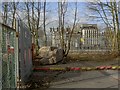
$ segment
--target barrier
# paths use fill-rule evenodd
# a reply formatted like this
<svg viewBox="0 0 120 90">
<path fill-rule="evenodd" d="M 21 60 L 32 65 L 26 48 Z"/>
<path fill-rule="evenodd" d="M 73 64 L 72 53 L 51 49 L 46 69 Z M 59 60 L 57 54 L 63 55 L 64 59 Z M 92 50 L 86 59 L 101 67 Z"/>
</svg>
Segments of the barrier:
<svg viewBox="0 0 120 90">
<path fill-rule="evenodd" d="M 19 32 L 18 37 L 18 43 L 19 41 L 18 46 L 18 50 L 19 50 L 18 54 L 19 58 L 18 56 L 19 62 L 19 78 L 22 84 L 23 83 L 24 83 L 28 81 L 30 79 L 28 79 L 32 72 L 32 51 L 31 53 L 32 47 L 32 38 L 31 33 L 27 26 L 21 21 L 18 21 L 18 34 Z"/>
<path fill-rule="evenodd" d="M 40 67 L 33 68 L 33 71 L 36 71 L 34 72 L 39 71 L 37 72 L 42 71 L 87 71 L 100 70 L 120 70 L 120 66 L 98 66 L 94 67 L 63 67 L 65 68 L 57 67 L 52 68 L 50 67 L 44 67 L 38 68 Z"/>
<path fill-rule="evenodd" d="M 6 25 L 0 23 L 0 90 L 8 88 L 8 89 L 13 88 L 11 89 L 20 88 L 18 86 L 19 81 L 23 83 L 28 81 L 30 79 L 28 79 L 32 72 L 32 55 L 31 51 L 32 47 L 32 40 L 31 33 L 28 28 L 27 28 L 23 22 L 19 21 L 18 22 L 16 26 L 17 27 L 16 30 Z"/>
<path fill-rule="evenodd" d="M 4 89 L 7 88 L 16 88 L 16 63 L 15 59 L 16 47 L 15 48 L 16 44 L 15 46 L 16 39 L 15 41 L 16 37 L 16 33 L 14 29 L 10 28 L 10 27 L 0 23 L 0 65 L 1 63 L 0 67 L 1 65 L 0 74 L 0 78 L 1 76 L 0 81 L 0 86 L 1 86 L 0 88 Z"/>
</svg>

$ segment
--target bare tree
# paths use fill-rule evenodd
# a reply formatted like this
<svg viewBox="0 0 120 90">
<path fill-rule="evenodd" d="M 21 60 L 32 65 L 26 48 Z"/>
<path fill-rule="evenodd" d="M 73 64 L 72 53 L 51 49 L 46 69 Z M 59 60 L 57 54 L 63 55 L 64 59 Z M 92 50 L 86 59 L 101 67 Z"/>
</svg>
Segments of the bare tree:
<svg viewBox="0 0 120 90">
<path fill-rule="evenodd" d="M 30 30 L 32 34 L 33 42 L 35 44 L 36 48 L 36 53 L 37 53 L 39 48 L 39 44 L 38 41 L 39 37 L 38 33 L 40 24 L 41 10 L 41 2 L 36 2 L 38 3 L 32 2 L 25 2 L 25 4 L 27 12 L 27 18 L 29 30 Z"/>
<path fill-rule="evenodd" d="M 112 39 L 112 50 L 115 51 L 113 50 L 118 50 L 119 52 L 118 48 L 119 50 L 119 44 L 118 40 L 119 42 L 118 38 L 119 34 L 118 36 L 119 26 L 118 12 L 118 8 L 117 1 L 114 0 L 114 2 L 102 2 L 99 0 L 98 1 L 90 3 L 89 7 L 90 5 L 89 9 L 95 11 L 96 12 L 100 15 L 99 19 L 100 18 L 103 20 L 107 27 L 113 27 L 114 33 L 114 37 Z M 110 17 L 111 15 L 111 19 Z"/>
<path fill-rule="evenodd" d="M 44 2 L 44 9 L 43 13 L 44 13 L 43 25 L 44 29 L 45 41 L 45 46 L 47 46 L 47 41 L 46 28 L 46 0 Z"/>
<path fill-rule="evenodd" d="M 4 2 L 2 5 L 3 11 L 3 23 L 6 24 L 7 24 L 8 14 L 8 2 Z"/>
<path fill-rule="evenodd" d="M 16 12 L 18 8 L 19 2 L 5 2 L 1 5 L 3 5 L 3 14 L 4 12 L 3 17 L 3 23 L 6 24 L 10 24 L 8 21 L 11 19 L 12 26 L 11 24 L 12 28 L 15 28 L 16 16 Z M 10 15 L 9 16 L 9 14 L 10 14 Z"/>
<path fill-rule="evenodd" d="M 118 39 L 118 44 L 119 54 L 120 56 L 120 0 L 118 3 L 118 14 L 119 12 L 118 16 L 119 14 L 118 18 L 119 22 L 118 20 L 119 24 L 119 28 L 117 37 Z"/>
<path fill-rule="evenodd" d="M 64 50 L 65 48 L 64 37 L 65 39 L 64 35 L 65 29 L 64 31 L 65 27 L 64 25 L 65 19 L 65 15 L 67 11 L 67 2 L 64 0 L 62 2 L 58 2 L 58 9 L 59 23 L 59 29 L 58 27 L 59 31 L 58 29 L 60 36 L 60 40 L 61 46 Z"/>
<path fill-rule="evenodd" d="M 30 18 L 30 10 L 29 6 L 30 8 L 30 3 L 29 2 L 25 2 L 26 7 L 27 11 L 27 19 L 29 30 L 32 32 L 31 24 L 30 21 L 31 23 Z"/>
<path fill-rule="evenodd" d="M 16 19 L 15 14 L 16 16 L 17 5 L 18 7 L 19 2 L 13 2 L 11 3 L 12 11 L 12 27 L 15 28 L 16 24 L 15 26 Z"/>
<path fill-rule="evenodd" d="M 75 28 L 76 26 L 77 14 L 77 2 L 75 2 L 75 8 L 74 17 L 74 21 L 73 26 L 69 35 L 68 42 L 67 51 L 66 49 L 65 56 L 67 56 L 68 55 L 70 48 L 71 39 Z"/>
<path fill-rule="evenodd" d="M 61 47 L 64 51 L 64 57 L 67 57 L 68 54 L 70 49 L 70 44 L 73 32 L 75 28 L 76 24 L 77 10 L 77 2 L 75 2 L 75 6 L 74 19 L 73 25 L 72 29 L 68 28 L 70 33 L 69 32 L 68 40 L 68 44 L 66 44 L 65 39 L 65 33 L 66 35 L 65 26 L 65 15 L 67 11 L 67 5 L 68 3 L 64 1 L 62 2 L 58 2 L 58 10 L 59 22 L 59 26 L 58 30 L 60 35 L 60 39 Z"/>
</svg>

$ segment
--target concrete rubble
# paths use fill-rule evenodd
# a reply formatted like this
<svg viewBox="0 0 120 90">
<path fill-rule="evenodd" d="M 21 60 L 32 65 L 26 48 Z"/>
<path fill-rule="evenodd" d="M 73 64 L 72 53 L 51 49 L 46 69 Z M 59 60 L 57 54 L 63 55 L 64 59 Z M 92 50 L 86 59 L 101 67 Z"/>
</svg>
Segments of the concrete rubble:
<svg viewBox="0 0 120 90">
<path fill-rule="evenodd" d="M 38 54 L 37 59 L 39 59 L 40 63 L 44 65 L 47 64 L 54 64 L 62 60 L 63 58 L 63 50 L 56 47 L 44 46 L 43 48 L 42 46 L 39 50 L 39 56 Z"/>
</svg>

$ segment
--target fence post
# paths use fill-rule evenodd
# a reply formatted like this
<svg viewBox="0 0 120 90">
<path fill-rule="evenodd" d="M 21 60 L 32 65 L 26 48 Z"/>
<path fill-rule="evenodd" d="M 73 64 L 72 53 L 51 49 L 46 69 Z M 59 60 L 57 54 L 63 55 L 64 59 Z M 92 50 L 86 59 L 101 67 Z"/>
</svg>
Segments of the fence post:
<svg viewBox="0 0 120 90">
<path fill-rule="evenodd" d="M 118 37 L 118 46 L 119 56 L 120 54 L 120 0 L 118 3 L 118 11 L 119 17 L 118 15 L 119 20 L 118 18 L 119 22 L 119 26 Z"/>
<path fill-rule="evenodd" d="M 0 90 L 2 90 L 2 25 L 0 23 Z"/>
</svg>

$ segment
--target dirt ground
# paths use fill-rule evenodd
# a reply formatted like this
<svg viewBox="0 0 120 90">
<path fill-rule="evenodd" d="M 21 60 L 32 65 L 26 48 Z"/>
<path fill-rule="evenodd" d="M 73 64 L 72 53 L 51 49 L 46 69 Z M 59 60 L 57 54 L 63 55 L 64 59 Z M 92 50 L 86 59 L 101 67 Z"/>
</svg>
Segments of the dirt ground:
<svg viewBox="0 0 120 90">
<path fill-rule="evenodd" d="M 71 54 L 70 56 L 70 53 L 66 60 L 64 64 L 60 62 L 54 65 L 50 65 L 38 66 L 41 67 L 67 67 L 65 66 L 74 67 L 89 66 L 98 66 L 105 65 L 103 66 L 108 65 L 119 65 L 120 58 L 119 56 L 118 58 L 116 54 L 107 55 L 109 54 L 100 55 L 102 54 L 91 55 L 93 54 L 81 54 L 83 55 L 75 54 Z M 28 86 L 28 89 L 37 90 L 45 90 L 50 87 L 50 83 L 56 81 L 58 76 L 59 75 L 65 72 L 59 72 L 61 71 L 56 72 L 52 72 L 48 71 L 49 72 L 33 72 L 33 74 L 29 83 L 28 84 L 29 88 Z"/>
<path fill-rule="evenodd" d="M 97 53 L 93 52 L 95 53 L 87 52 L 89 53 L 69 53 L 67 58 L 68 62 L 70 60 L 71 61 L 75 61 L 73 60 L 77 61 L 75 60 L 84 61 L 90 61 L 88 60 L 95 61 L 93 60 L 98 61 L 111 60 L 112 60 L 118 57 L 118 53 L 116 52 L 111 52 L 113 53 L 107 52 L 101 53 Z"/>
</svg>

